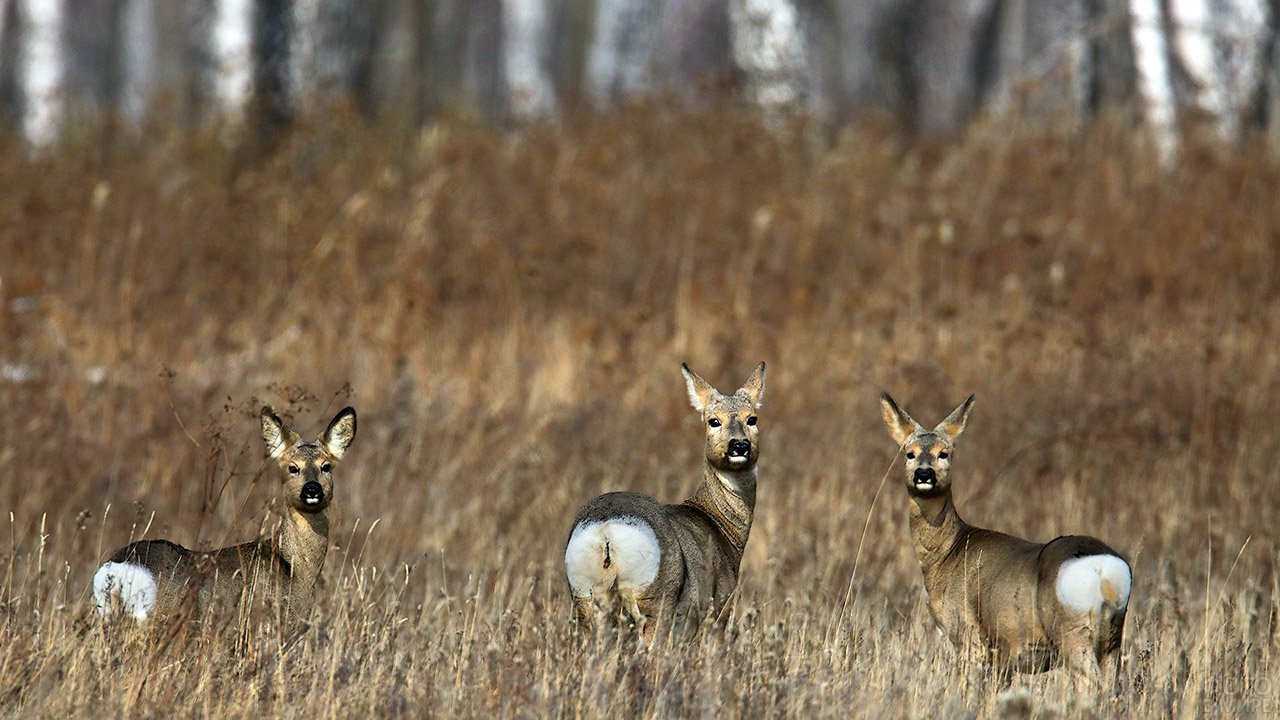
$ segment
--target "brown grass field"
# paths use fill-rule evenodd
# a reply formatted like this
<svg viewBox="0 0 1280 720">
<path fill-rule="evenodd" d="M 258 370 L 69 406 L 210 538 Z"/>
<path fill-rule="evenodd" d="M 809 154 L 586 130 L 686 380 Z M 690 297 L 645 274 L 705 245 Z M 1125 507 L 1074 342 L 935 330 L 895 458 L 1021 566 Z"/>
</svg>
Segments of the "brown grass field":
<svg viewBox="0 0 1280 720">
<path fill-rule="evenodd" d="M 1262 145 L 1189 151 L 1178 169 L 1160 173 L 1133 136 L 1104 126 L 1068 138 L 982 125 L 951 145 L 910 144 L 869 129 L 826 142 L 800 125 L 769 131 L 743 112 L 642 110 L 510 134 L 453 120 L 410 138 L 341 121 L 266 145 L 227 151 L 216 139 L 154 128 L 143 143 L 78 144 L 36 159 L 11 140 L 0 145 L 0 524 L 0 717 L 455 717 L 1275 717 L 1280 699 L 1280 166 Z M 876 402 L 887 388 L 920 420 L 934 422 L 972 391 L 979 400 L 955 463 L 957 505 L 968 521 L 1043 541 L 1065 533 L 1094 533 L 1128 555 L 1136 571 L 1116 698 L 1079 695 L 1065 672 L 1016 677 L 1011 686 L 962 658 L 932 626 L 908 533 L 894 453 Z M 684 360 L 722 389 L 736 388 L 759 359 L 768 361 L 759 503 L 730 619 L 688 642 L 638 654 L 616 641 L 577 644 L 561 562 L 570 522 L 579 504 L 607 489 L 634 489 L 679 502 L 700 478 L 701 431 L 677 370 Z M 143 533 L 206 549 L 249 539 L 269 526 L 276 478 L 265 462 L 255 411 L 268 401 L 311 436 L 347 402 L 360 411 L 360 431 L 337 477 L 338 527 L 305 634 L 285 646 L 270 619 L 240 623 L 237 631 L 127 632 L 98 622 L 88 587 L 103 556 Z"/>
</svg>

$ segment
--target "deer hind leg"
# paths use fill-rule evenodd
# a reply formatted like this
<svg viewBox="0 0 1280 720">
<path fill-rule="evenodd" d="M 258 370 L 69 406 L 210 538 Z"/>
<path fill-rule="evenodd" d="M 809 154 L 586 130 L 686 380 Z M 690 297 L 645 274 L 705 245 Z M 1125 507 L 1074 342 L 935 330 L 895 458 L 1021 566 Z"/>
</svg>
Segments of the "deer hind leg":
<svg viewBox="0 0 1280 720">
<path fill-rule="evenodd" d="M 592 595 L 574 595 L 572 599 L 576 626 L 581 634 L 590 635 L 595 632 L 597 625 L 596 618 L 598 610 L 598 606 Z"/>
<path fill-rule="evenodd" d="M 618 613 L 620 622 L 624 625 L 629 625 L 633 627 L 637 636 L 647 645 L 652 636 L 653 629 L 647 615 L 642 608 L 641 588 L 619 588 L 618 593 L 619 604 Z"/>
<path fill-rule="evenodd" d="M 1096 642 L 1096 616 L 1090 615 L 1078 619 L 1063 635 L 1059 647 L 1062 659 L 1078 688 L 1083 684 L 1090 691 L 1099 692 L 1104 689 L 1102 669 L 1099 662 L 1099 655 Z"/>
</svg>

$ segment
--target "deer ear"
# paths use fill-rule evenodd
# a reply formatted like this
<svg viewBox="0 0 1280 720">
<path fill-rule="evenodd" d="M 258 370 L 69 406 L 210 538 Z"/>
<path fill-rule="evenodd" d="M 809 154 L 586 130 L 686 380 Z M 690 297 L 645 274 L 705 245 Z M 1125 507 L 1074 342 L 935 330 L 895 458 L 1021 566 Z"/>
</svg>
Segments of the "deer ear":
<svg viewBox="0 0 1280 720">
<path fill-rule="evenodd" d="M 297 434 L 286 428 L 281 420 L 269 406 L 264 406 L 261 411 L 262 435 L 267 448 L 268 457 L 279 459 L 288 447 L 292 446 L 298 439 Z"/>
<path fill-rule="evenodd" d="M 716 389 L 691 370 L 687 364 L 682 363 L 681 369 L 684 376 L 691 405 L 696 410 L 701 413 L 716 393 Z"/>
<path fill-rule="evenodd" d="M 739 391 L 739 394 L 745 395 L 752 404 L 754 408 L 758 409 L 762 404 L 762 400 L 765 387 L 765 363 L 762 361 L 757 367 L 751 376 Z"/>
<path fill-rule="evenodd" d="M 935 432 L 946 435 L 954 442 L 963 432 L 967 423 L 969 415 L 975 399 L 975 395 L 971 395 L 963 403 L 954 410 L 935 428 Z"/>
<path fill-rule="evenodd" d="M 353 440 L 356 433 L 357 425 L 356 414 L 353 408 L 347 407 L 340 411 L 331 422 L 323 435 L 322 440 L 326 450 L 336 459 L 340 459 L 349 447 Z"/>
<path fill-rule="evenodd" d="M 880 400 L 883 420 L 891 436 L 901 447 L 915 431 L 922 429 L 920 425 L 896 404 L 892 398 L 886 393 L 882 392 Z"/>
</svg>

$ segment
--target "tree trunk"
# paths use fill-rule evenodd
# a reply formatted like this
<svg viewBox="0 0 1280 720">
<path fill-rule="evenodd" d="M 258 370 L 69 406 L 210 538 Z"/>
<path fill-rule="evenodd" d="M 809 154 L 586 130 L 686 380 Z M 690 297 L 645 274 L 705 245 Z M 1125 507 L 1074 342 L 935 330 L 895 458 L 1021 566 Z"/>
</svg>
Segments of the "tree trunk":
<svg viewBox="0 0 1280 720">
<path fill-rule="evenodd" d="M 592 102 L 598 108 L 608 107 L 622 97 L 647 92 L 652 86 L 654 37 L 657 17 L 654 0 L 599 0 L 596 4 L 593 35 L 587 58 L 587 89 Z"/>
<path fill-rule="evenodd" d="M 371 73 L 375 26 L 383 17 L 382 3 L 365 0 L 294 0 L 290 23 L 290 94 L 293 106 L 300 109 L 322 107 L 336 100 L 360 100 Z"/>
<path fill-rule="evenodd" d="M 883 91 L 884 86 L 891 84 L 886 77 L 887 64 L 883 55 L 884 38 L 890 35 L 885 31 L 899 3 L 885 0 L 844 0 L 835 4 L 836 22 L 839 31 L 837 116 L 854 116 L 875 107 L 890 108 L 898 103 Z"/>
<path fill-rule="evenodd" d="M 1265 33 L 1268 22 L 1268 10 L 1262 0 L 1167 0 L 1172 28 L 1174 53 L 1187 83 L 1194 118 L 1211 129 L 1215 137 L 1222 140 L 1234 139 L 1239 133 L 1243 114 L 1259 88 L 1261 80 L 1261 63 L 1266 43 Z"/>
<path fill-rule="evenodd" d="M 743 75 L 748 96 L 761 107 L 773 111 L 802 104 L 805 99 L 805 50 L 800 19 L 795 4 L 789 0 L 730 0 L 730 27 L 734 61 Z"/>
<path fill-rule="evenodd" d="M 979 67 L 985 46 L 981 42 L 995 11 L 994 0 L 919 0 L 912 9 L 907 47 L 914 48 L 908 59 L 913 85 L 913 115 L 919 130 L 927 134 L 946 133 L 957 129 L 971 116 L 979 96 Z"/>
<path fill-rule="evenodd" d="M 255 21 L 255 39 L 254 106 L 260 116 L 255 120 L 261 133 L 270 134 L 284 125 L 292 118 L 294 109 L 289 96 L 289 86 L 291 25 L 289 8 L 287 0 L 258 0 Z"/>
<path fill-rule="evenodd" d="M 119 47 L 116 53 L 117 80 L 116 103 L 121 117 L 131 126 L 137 127 L 150 111 L 156 99 L 157 79 L 156 73 L 157 55 L 156 19 L 154 0 L 123 0 L 120 16 L 119 32 L 115 34 Z"/>
<path fill-rule="evenodd" d="M 217 0 L 212 8 L 211 31 L 209 39 L 210 63 L 206 69 L 211 75 L 206 81 L 212 98 L 215 115 L 234 124 L 242 121 L 253 92 L 254 60 L 254 0 Z"/>
<path fill-rule="evenodd" d="M 686 102 L 695 102 L 726 87 L 732 68 L 728 9 L 721 0 L 669 0 L 660 5 L 652 61 L 655 84 Z"/>
<path fill-rule="evenodd" d="M 511 114 L 518 119 L 529 120 L 545 119 L 554 115 L 556 107 L 556 96 L 551 77 L 551 0 L 503 0 L 506 91 Z"/>
<path fill-rule="evenodd" d="M 1081 125 L 1086 107 L 1089 70 L 1088 45 L 1084 36 L 1086 12 L 1083 0 L 1008 0 L 1001 9 L 997 89 L 994 101 L 997 107 L 1044 121 L 1066 122 L 1073 126 Z"/>
<path fill-rule="evenodd" d="M 1176 161 L 1179 139 L 1165 24 L 1159 0 L 1130 0 L 1130 19 L 1139 93 L 1143 107 L 1144 120 L 1150 130 L 1160 161 L 1168 167 Z"/>
<path fill-rule="evenodd" d="M 45 147 L 57 139 L 65 107 L 64 86 L 66 67 L 64 44 L 64 4 L 59 0 L 19 0 L 19 8 L 21 45 L 19 49 L 22 105 L 22 129 L 24 137 L 33 147 Z"/>
<path fill-rule="evenodd" d="M 1129 0 L 1091 0 L 1088 25 L 1094 30 L 1095 38 L 1092 44 L 1091 79 L 1089 110 L 1108 112 L 1116 110 L 1135 109 L 1141 105 L 1135 101 L 1137 83 Z"/>
</svg>

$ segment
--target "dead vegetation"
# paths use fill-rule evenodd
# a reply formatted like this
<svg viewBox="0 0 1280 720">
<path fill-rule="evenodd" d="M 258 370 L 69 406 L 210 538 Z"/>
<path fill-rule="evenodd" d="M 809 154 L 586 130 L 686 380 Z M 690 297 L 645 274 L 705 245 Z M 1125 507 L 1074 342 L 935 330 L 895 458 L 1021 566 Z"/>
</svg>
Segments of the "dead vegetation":
<svg viewBox="0 0 1280 720">
<path fill-rule="evenodd" d="M 351 123 L 310 130 L 250 153 L 159 128 L 143 146 L 77 147 L 36 159 L 12 143 L 0 148 L 0 428 L 0 520 L 9 524 L 0 547 L 0 712 L 8 716 L 330 715 L 429 716 L 962 716 L 1263 716 L 1280 712 L 1280 583 L 1276 570 L 1280 383 L 1280 167 L 1257 148 L 1200 152 L 1166 175 L 1128 134 L 1105 127 L 1065 140 L 982 127 L 951 147 L 910 146 L 868 130 L 823 145 L 801 126 L 766 132 L 756 118 L 732 112 L 676 113 L 655 109 L 509 134 L 452 121 L 404 141 Z M 979 400 L 955 466 L 958 509 L 969 520 L 1035 539 L 1088 531 L 1128 554 L 1137 575 L 1125 640 L 1125 688 L 1111 706 L 1075 696 L 1062 673 L 1019 677 L 1011 688 L 963 662 L 932 626 L 907 535 L 903 489 L 884 478 L 892 458 L 875 399 L 883 387 L 932 418 L 974 392 Z M 729 380 L 763 357 L 770 368 L 758 509 L 732 620 L 688 646 L 637 657 L 607 643 L 577 652 L 560 558 L 575 508 L 597 493 L 628 487 L 677 501 L 696 484 L 700 438 L 678 371 L 681 360 Z M 310 434 L 348 401 L 361 413 L 361 436 L 336 487 L 339 521 L 308 632 L 285 646 L 269 627 L 123 639 L 93 623 L 88 583 L 104 553 L 143 533 L 205 548 L 248 539 L 261 530 L 269 498 L 254 412 L 266 401 Z"/>
</svg>

